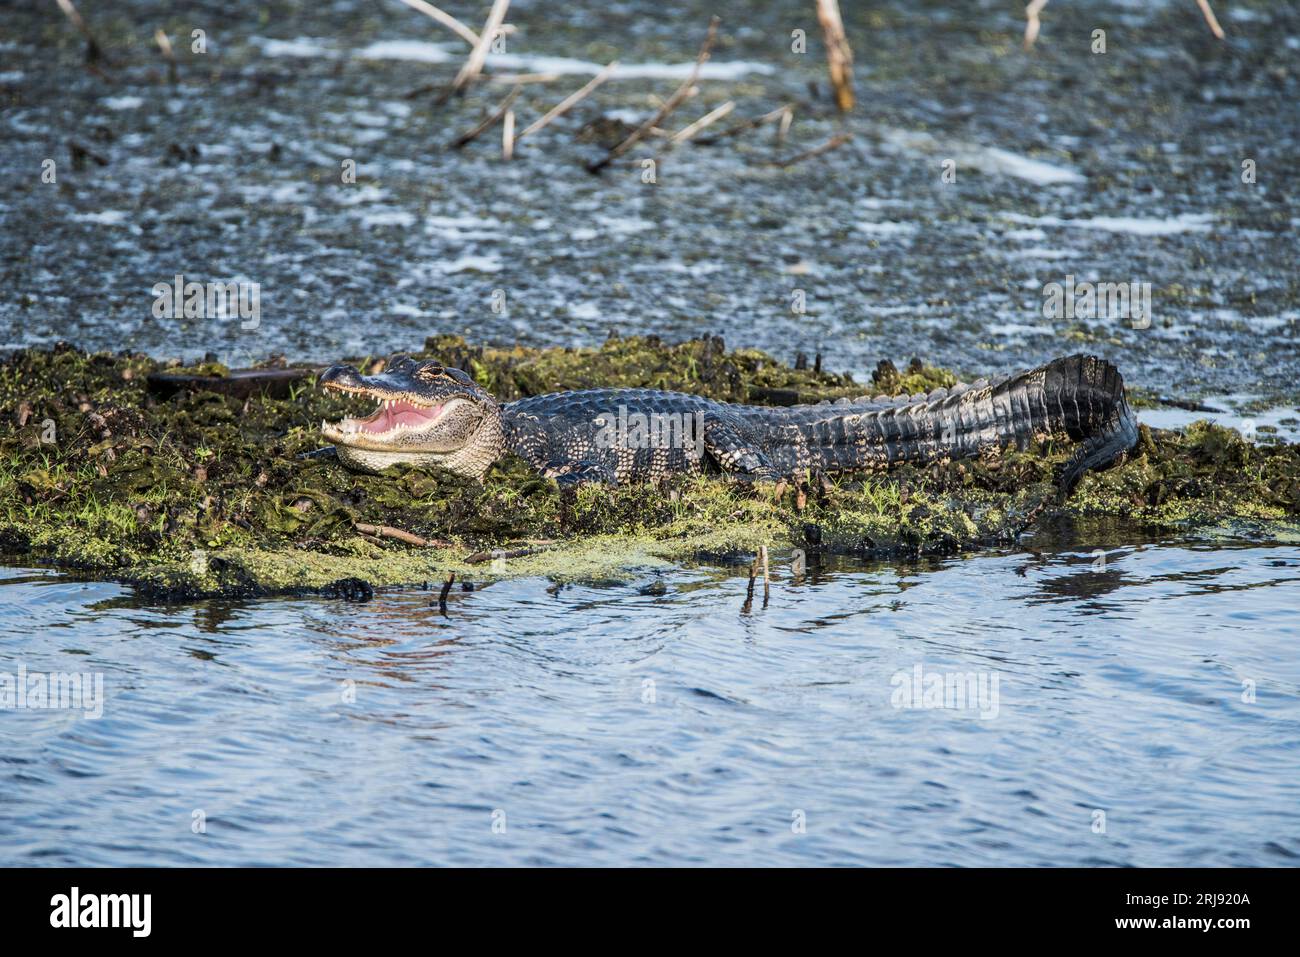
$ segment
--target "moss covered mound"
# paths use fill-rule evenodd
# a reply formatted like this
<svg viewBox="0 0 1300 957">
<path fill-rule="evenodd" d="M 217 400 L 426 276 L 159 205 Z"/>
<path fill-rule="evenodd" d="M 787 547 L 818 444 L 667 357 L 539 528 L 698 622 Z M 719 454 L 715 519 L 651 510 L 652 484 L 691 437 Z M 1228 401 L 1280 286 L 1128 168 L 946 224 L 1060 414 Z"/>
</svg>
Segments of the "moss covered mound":
<svg viewBox="0 0 1300 957">
<path fill-rule="evenodd" d="M 679 478 L 655 487 L 584 487 L 565 495 L 514 457 L 498 462 L 483 484 L 437 472 L 395 469 L 381 477 L 351 474 L 331 459 L 297 459 L 320 446 L 319 421 L 368 408 L 315 388 L 309 371 L 289 388 L 243 396 L 205 389 L 150 393 L 149 374 L 181 371 L 141 355 L 87 354 L 64 345 L 14 353 L 0 363 L 0 552 L 25 562 L 47 562 L 133 582 L 161 597 L 256 594 L 318 589 L 345 578 L 377 585 L 417 583 L 454 573 L 478 577 L 525 574 L 583 577 L 697 556 L 747 554 L 762 544 L 880 555 L 940 553 L 1010 540 L 1045 515 L 1112 515 L 1163 529 L 1240 519 L 1291 521 L 1300 509 L 1300 454 L 1294 445 L 1253 446 L 1231 431 L 1200 422 L 1185 433 L 1142 432 L 1140 446 L 1123 466 L 1086 477 L 1068 502 L 1058 502 L 1050 483 L 1053 468 L 1069 453 L 1065 444 L 939 466 L 753 488 L 715 479 Z M 669 388 L 736 402 L 786 404 L 870 393 L 915 393 L 954 383 L 951 374 L 914 361 L 902 371 L 883 361 L 869 386 L 817 368 L 792 368 L 754 350 L 727 351 L 716 337 L 666 345 L 653 337 L 617 339 L 593 349 L 494 349 L 440 335 L 417 353 L 463 369 L 503 400 L 557 390 L 604 386 Z M 210 362 L 189 371 L 224 378 L 228 371 Z M 373 370 L 381 361 L 366 357 L 354 361 Z"/>
</svg>

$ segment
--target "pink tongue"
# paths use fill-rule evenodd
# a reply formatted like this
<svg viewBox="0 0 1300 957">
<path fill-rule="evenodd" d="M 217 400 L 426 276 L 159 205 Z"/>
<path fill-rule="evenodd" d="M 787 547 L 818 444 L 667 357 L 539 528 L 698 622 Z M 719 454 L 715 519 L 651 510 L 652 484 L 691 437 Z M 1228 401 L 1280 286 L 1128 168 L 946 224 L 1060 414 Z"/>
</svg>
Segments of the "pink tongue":
<svg viewBox="0 0 1300 957">
<path fill-rule="evenodd" d="M 388 408 L 382 408 L 373 416 L 360 422 L 361 431 L 377 433 L 387 431 L 398 425 L 413 426 L 432 420 L 441 411 L 442 405 L 425 408 L 419 408 L 406 404 L 401 404 Z"/>
</svg>

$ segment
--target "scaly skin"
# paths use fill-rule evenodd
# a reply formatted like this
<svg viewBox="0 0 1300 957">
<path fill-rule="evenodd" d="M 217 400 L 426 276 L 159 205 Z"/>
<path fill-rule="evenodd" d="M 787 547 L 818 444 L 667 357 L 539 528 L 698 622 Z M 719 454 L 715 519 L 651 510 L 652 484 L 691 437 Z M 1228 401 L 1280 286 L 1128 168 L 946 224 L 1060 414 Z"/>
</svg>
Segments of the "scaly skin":
<svg viewBox="0 0 1300 957">
<path fill-rule="evenodd" d="M 430 464 L 481 479 L 496 459 L 511 451 L 560 483 L 644 481 L 674 474 L 723 473 L 751 481 L 876 469 L 896 463 L 944 461 L 1060 435 L 1080 444 L 1058 479 L 1068 492 L 1086 469 L 1107 466 L 1135 444 L 1138 434 L 1119 373 L 1108 361 L 1077 354 L 990 383 L 984 381 L 909 397 L 876 397 L 788 407 L 760 407 L 722 403 L 689 394 L 641 389 L 597 389 L 536 396 L 501 405 L 460 371 L 402 358 L 380 376 L 365 377 L 349 366 L 334 366 L 320 377 L 323 386 L 397 403 L 394 420 L 381 410 L 358 432 L 359 419 L 322 427 L 346 465 L 371 472 L 401 461 Z"/>
</svg>

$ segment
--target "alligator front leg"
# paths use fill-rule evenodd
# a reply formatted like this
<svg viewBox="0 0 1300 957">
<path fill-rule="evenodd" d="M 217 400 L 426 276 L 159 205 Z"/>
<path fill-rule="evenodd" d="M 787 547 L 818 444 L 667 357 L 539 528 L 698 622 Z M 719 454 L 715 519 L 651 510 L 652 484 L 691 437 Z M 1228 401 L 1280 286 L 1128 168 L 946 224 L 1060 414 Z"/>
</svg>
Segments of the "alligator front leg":
<svg viewBox="0 0 1300 957">
<path fill-rule="evenodd" d="M 723 472 L 746 481 L 760 481 L 775 482 L 783 478 L 763 453 L 743 438 L 735 428 L 723 422 L 713 420 L 705 422 L 704 433 L 704 450 Z"/>
<path fill-rule="evenodd" d="M 600 483 L 609 484 L 617 484 L 618 479 L 612 465 L 588 460 L 582 460 L 575 462 L 553 461 L 541 469 L 543 475 L 556 481 L 562 489 L 576 487 L 580 485 Z"/>
</svg>

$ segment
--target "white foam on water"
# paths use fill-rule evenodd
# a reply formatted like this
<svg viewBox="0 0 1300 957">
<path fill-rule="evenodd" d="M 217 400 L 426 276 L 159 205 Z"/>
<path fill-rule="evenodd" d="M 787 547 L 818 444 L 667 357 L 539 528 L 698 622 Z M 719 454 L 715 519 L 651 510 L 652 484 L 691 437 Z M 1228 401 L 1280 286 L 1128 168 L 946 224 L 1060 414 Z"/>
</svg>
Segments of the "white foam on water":
<svg viewBox="0 0 1300 957">
<path fill-rule="evenodd" d="M 1009 250 L 1006 253 L 1007 258 L 1018 259 L 1025 259 L 1041 261 L 1051 261 L 1071 258 L 1078 255 L 1076 251 L 1065 249 L 1055 249 L 1040 247 L 1027 247 Z"/>
<path fill-rule="evenodd" d="M 1000 173 L 1017 177 L 1041 185 L 1086 183 L 1086 177 L 1070 168 L 1050 164 L 994 147 L 976 147 L 970 155 L 966 157 L 968 163 L 986 172 Z"/>
<path fill-rule="evenodd" d="M 857 200 L 857 205 L 867 209 L 883 209 L 897 206 L 903 204 L 903 201 L 876 197 L 863 197 Z"/>
<path fill-rule="evenodd" d="M 494 72 L 513 71 L 570 75 L 594 75 L 604 70 L 604 64 L 566 57 L 513 53 L 499 53 L 486 56 L 485 67 Z M 447 45 L 426 41 L 398 40 L 375 42 L 355 53 L 358 58 L 401 60 L 429 63 L 461 62 L 464 58 L 463 46 L 452 50 Z M 673 64 L 663 63 L 619 64 L 610 79 L 684 79 L 691 75 L 694 61 Z M 702 67 L 699 73 L 700 79 L 734 80 L 753 74 L 768 75 L 776 72 L 776 68 L 768 64 L 746 61 L 719 62 L 711 60 Z"/>
<path fill-rule="evenodd" d="M 455 260 L 443 260 L 432 263 L 446 273 L 451 274 L 469 271 L 487 273 L 498 272 L 503 268 L 499 257 L 493 256 L 478 256 L 470 255 L 460 257 Z"/>
<path fill-rule="evenodd" d="M 142 97 L 130 95 L 111 97 L 106 98 L 102 101 L 104 106 L 111 110 L 118 111 L 133 110 L 138 108 L 143 105 L 144 101 Z"/>
<path fill-rule="evenodd" d="M 265 56 L 274 57 L 299 57 L 304 58 L 333 56 L 333 51 L 326 41 L 304 37 L 288 41 L 269 38 L 253 37 L 248 42 L 258 47 Z"/>
<path fill-rule="evenodd" d="M 569 305 L 568 311 L 574 318 L 584 320 L 594 320 L 600 318 L 603 313 L 595 303 L 587 302 Z"/>
<path fill-rule="evenodd" d="M 364 213 L 361 219 L 362 225 L 366 227 L 381 226 L 388 226 L 411 227 L 416 223 L 416 215 L 408 210 L 396 208 L 379 208 Z"/>
<path fill-rule="evenodd" d="M 1077 184 L 1086 182 L 1086 177 L 1070 168 L 1033 159 L 1004 149 L 954 140 L 941 140 L 929 133 L 895 128 L 883 128 L 880 132 L 884 141 L 892 146 L 916 152 L 923 152 L 936 158 L 934 162 L 951 159 L 960 167 L 972 168 L 987 174 L 1006 175 L 1024 179 L 1038 185 Z"/>
<path fill-rule="evenodd" d="M 454 60 L 453 55 L 441 46 L 427 41 L 396 40 L 394 41 L 378 41 L 356 52 L 355 57 L 363 59 L 376 59 L 399 60 L 430 63 L 445 63 Z"/>
<path fill-rule="evenodd" d="M 1019 323 L 1009 323 L 988 325 L 985 330 L 989 335 L 1002 336 L 1034 336 L 1053 335 L 1053 330 L 1049 327 L 1042 327 Z"/>
<path fill-rule="evenodd" d="M 73 218 L 79 221 L 103 225 L 118 225 L 128 222 L 130 214 L 126 211 L 118 210 L 106 210 L 95 213 L 86 213 L 76 214 Z"/>
<path fill-rule="evenodd" d="M 1004 213 L 1003 218 L 1018 223 L 1044 226 L 1071 227 L 1144 236 L 1172 235 L 1189 232 L 1207 231 L 1215 218 L 1210 214 L 1187 214 L 1161 219 L 1144 219 L 1132 217 L 1101 216 L 1082 219 L 1068 219 L 1052 216 L 1033 217 L 1015 213 Z"/>
<path fill-rule="evenodd" d="M 500 239 L 502 224 L 497 220 L 465 215 L 457 217 L 439 216 L 429 216 L 425 218 L 425 234 L 451 241 L 466 241 L 484 239 Z"/>
<path fill-rule="evenodd" d="M 250 204 L 265 202 L 281 204 L 306 205 L 311 199 L 311 187 L 304 183 L 294 182 L 274 185 L 251 184 L 238 187 L 246 200 Z"/>
<path fill-rule="evenodd" d="M 606 231 L 613 236 L 621 236 L 637 234 L 655 229 L 656 225 L 652 222 L 634 217 L 613 217 L 603 216 L 597 218 L 597 222 L 605 227 Z"/>
<path fill-rule="evenodd" d="M 372 184 L 350 185 L 341 185 L 333 191 L 333 196 L 337 204 L 344 206 L 350 206 L 383 201 L 389 197 L 388 191 Z"/>
<path fill-rule="evenodd" d="M 876 236 L 892 236 L 909 235 L 915 232 L 917 228 L 916 224 L 887 221 L 881 222 L 857 222 L 854 228 L 860 232 Z"/>
</svg>

